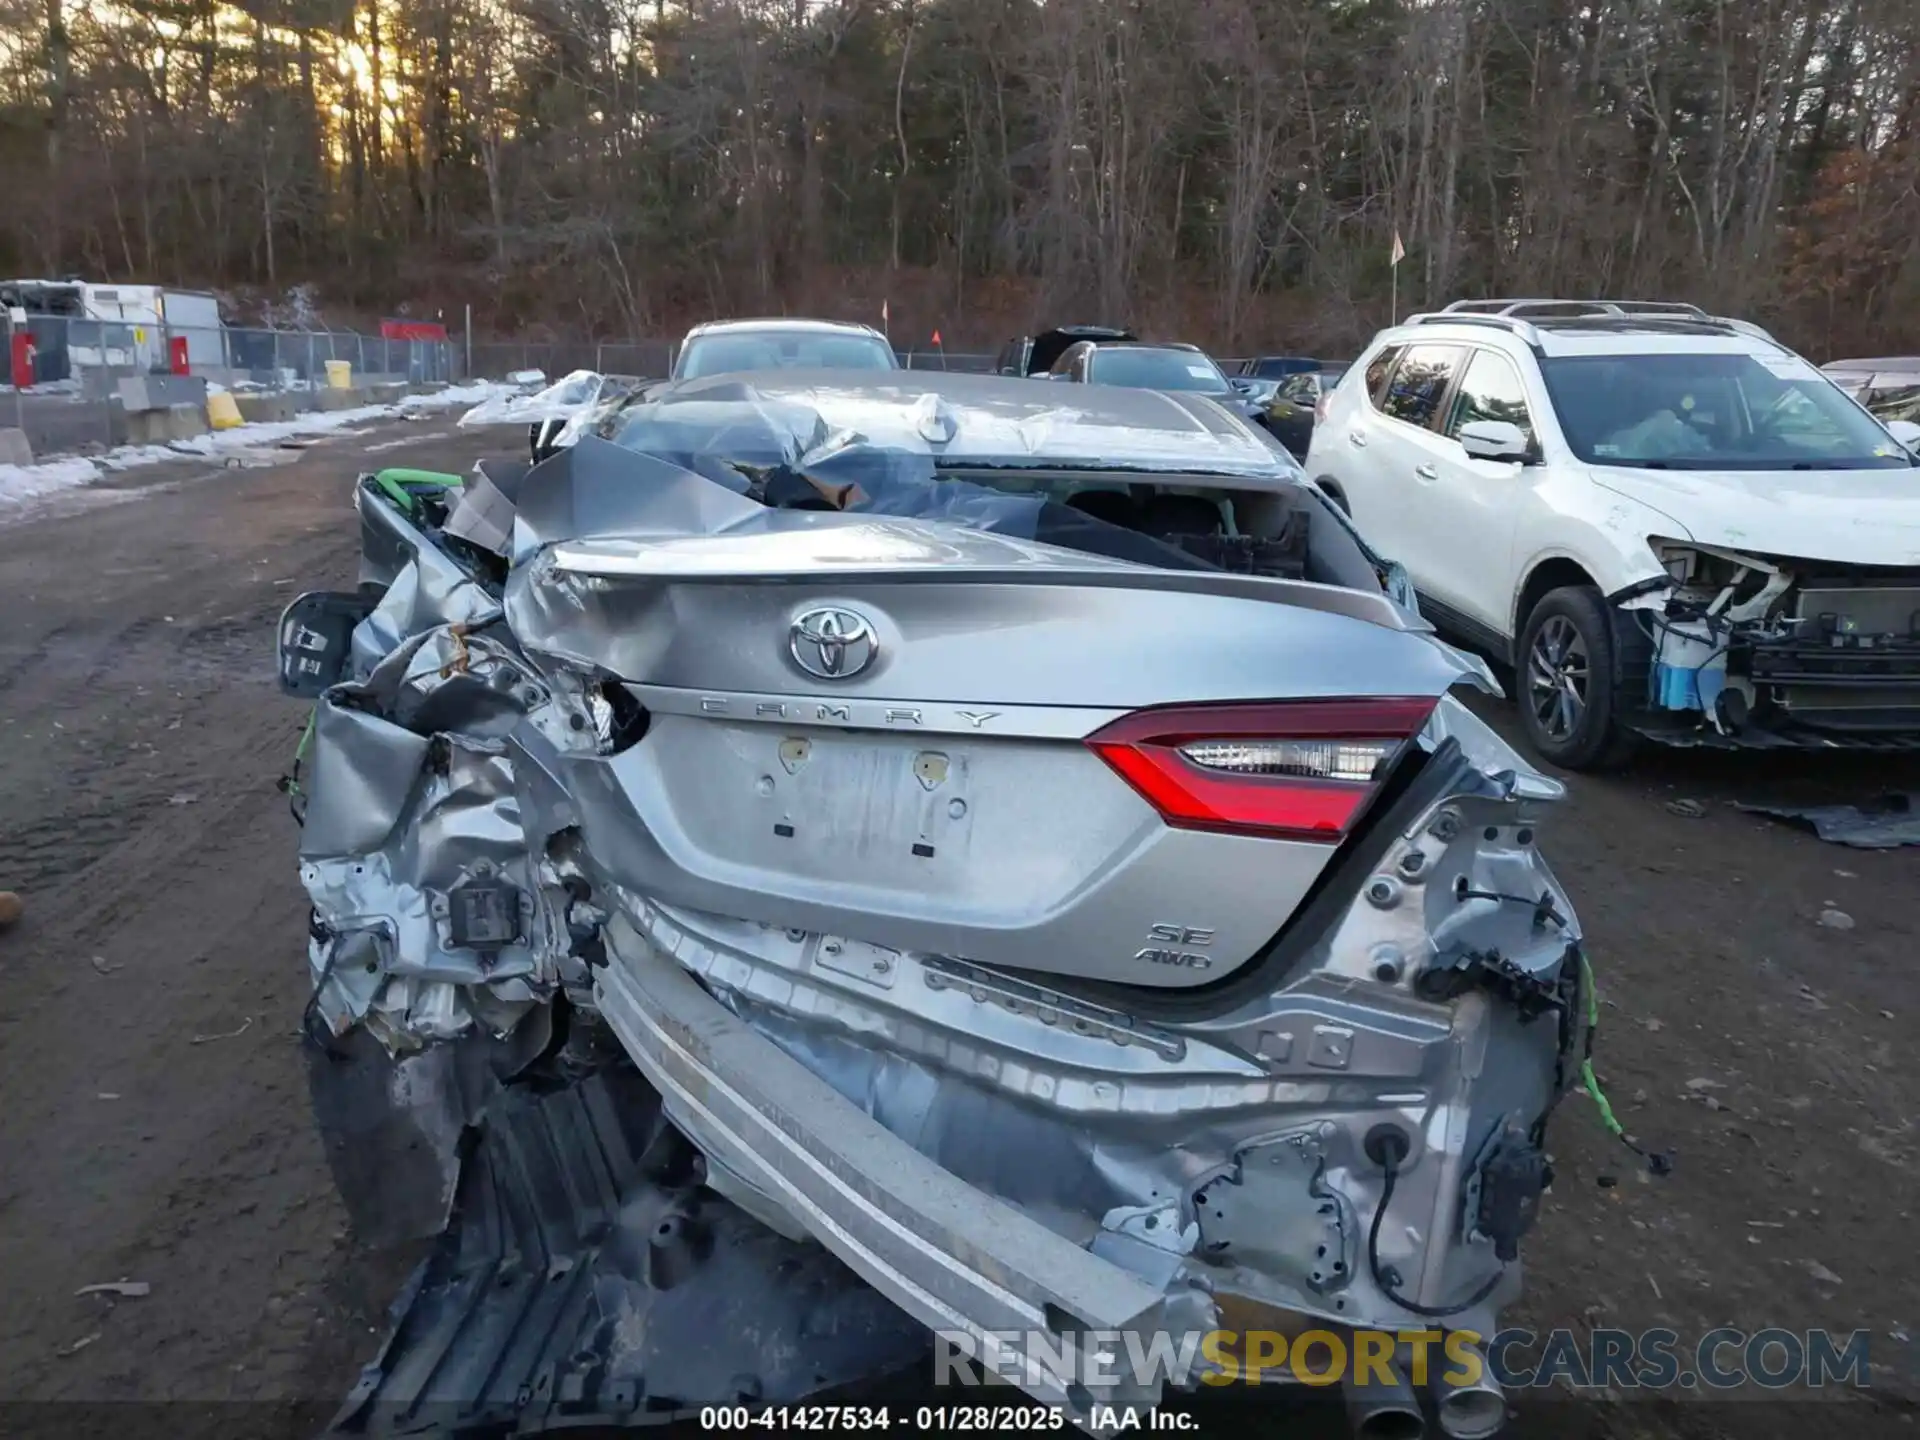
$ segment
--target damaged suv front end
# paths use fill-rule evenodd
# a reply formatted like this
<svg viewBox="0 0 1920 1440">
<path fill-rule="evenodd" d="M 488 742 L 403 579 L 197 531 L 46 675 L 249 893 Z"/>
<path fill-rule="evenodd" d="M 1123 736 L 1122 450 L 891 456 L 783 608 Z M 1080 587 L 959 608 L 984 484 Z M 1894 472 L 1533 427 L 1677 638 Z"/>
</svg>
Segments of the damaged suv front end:
<svg viewBox="0 0 1920 1440">
<path fill-rule="evenodd" d="M 1295 474 L 1221 462 L 1240 422 L 1183 408 L 1104 440 L 1106 471 L 1136 505 L 1131 529 L 1050 498 L 1094 474 L 1074 412 L 1028 384 L 968 377 L 931 398 L 815 381 L 807 403 L 735 388 L 613 414 L 590 436 L 540 464 L 410 487 L 361 482 L 366 594 L 302 596 L 282 624 L 282 683 L 316 703 L 302 774 L 301 878 L 312 900 L 310 1053 L 319 1121 L 357 1228 L 376 1241 L 441 1234 L 339 1423 L 344 1429 L 627 1423 L 711 1402 L 809 1400 L 925 1363 L 929 1332 L 1081 1426 L 1223 1371 L 1214 1331 L 1496 1330 L 1521 1281 L 1518 1251 L 1550 1179 L 1543 1129 L 1585 1055 L 1586 979 L 1577 922 L 1537 843 L 1559 793 L 1448 693 L 1485 673 L 1383 595 L 1350 531 Z M 1392 1364 L 1352 1398 L 1361 1434 L 1418 1434 L 1429 1408 L 1449 1436 L 1492 1435 L 1505 1413 L 1491 1378 L 1419 1398 Z M 1218 530 L 1194 536 L 1194 506 L 1156 507 L 1161 480 L 1182 499 L 1219 489 Z M 983 484 L 990 433 L 1009 471 Z"/>
<path fill-rule="evenodd" d="M 1751 553 L 1694 542 L 1656 538 L 1649 542 L 1662 571 L 1618 601 L 1650 644 L 1647 733 L 1672 743 L 1830 748 L 1920 748 L 1920 551 L 1910 566 L 1872 565 Z"/>
</svg>

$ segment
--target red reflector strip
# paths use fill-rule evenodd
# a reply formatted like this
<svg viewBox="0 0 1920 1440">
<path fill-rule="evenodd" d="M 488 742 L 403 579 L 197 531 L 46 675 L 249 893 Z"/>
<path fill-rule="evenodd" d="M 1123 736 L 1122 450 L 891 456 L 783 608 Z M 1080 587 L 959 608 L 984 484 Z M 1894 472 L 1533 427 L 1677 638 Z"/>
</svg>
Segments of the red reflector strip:
<svg viewBox="0 0 1920 1440">
<path fill-rule="evenodd" d="M 1436 702 L 1430 697 L 1386 697 L 1245 705 L 1177 707 L 1137 712 L 1114 722 L 1087 739 L 1088 744 L 1172 826 L 1332 841 L 1345 834 L 1379 786 L 1377 780 L 1320 778 L 1307 774 L 1262 774 L 1198 764 L 1179 748 L 1220 741 L 1263 741 L 1283 747 L 1289 741 L 1353 740 L 1361 751 L 1370 743 L 1384 755 L 1392 754 L 1423 726 Z M 1330 765 L 1344 753 L 1330 747 L 1299 746 L 1292 751 L 1310 762 L 1318 754 Z"/>
</svg>

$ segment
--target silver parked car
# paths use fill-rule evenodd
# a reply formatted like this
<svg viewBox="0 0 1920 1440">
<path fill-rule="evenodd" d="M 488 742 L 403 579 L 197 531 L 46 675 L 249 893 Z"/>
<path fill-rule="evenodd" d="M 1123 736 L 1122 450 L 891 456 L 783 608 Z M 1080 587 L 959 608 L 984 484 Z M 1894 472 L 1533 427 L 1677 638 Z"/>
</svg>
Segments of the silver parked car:
<svg viewBox="0 0 1920 1440">
<path fill-rule="evenodd" d="M 1488 677 L 1386 592 L 1397 576 L 1276 450 L 1222 408 L 1190 397 L 979 376 L 797 371 L 688 381 L 598 410 L 589 433 L 548 459 L 459 477 L 367 476 L 358 488 L 363 590 L 301 596 L 282 621 L 281 683 L 315 707 L 294 781 L 314 992 L 308 1020 L 315 1102 L 337 1177 L 362 1234 L 439 1237 L 346 1410 L 352 1426 L 618 1424 L 710 1402 L 790 1404 L 926 1364 L 930 1331 L 1082 1427 L 1219 1370 L 1206 1336 L 1260 1314 L 1336 1331 L 1446 1328 L 1489 1336 L 1520 1285 L 1518 1250 L 1549 1179 L 1543 1128 L 1584 1055 L 1588 994 L 1578 926 L 1537 840 L 1559 791 L 1449 694 Z M 1491 1435 L 1505 1410 L 1491 1377 L 1417 1396 L 1393 1366 L 1351 1396 L 1362 1434 Z"/>
</svg>

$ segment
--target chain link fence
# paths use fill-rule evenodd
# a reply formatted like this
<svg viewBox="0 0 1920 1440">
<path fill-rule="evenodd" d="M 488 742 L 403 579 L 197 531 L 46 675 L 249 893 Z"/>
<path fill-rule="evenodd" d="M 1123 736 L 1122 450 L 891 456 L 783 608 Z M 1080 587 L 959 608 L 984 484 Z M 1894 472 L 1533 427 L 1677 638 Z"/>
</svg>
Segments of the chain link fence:
<svg viewBox="0 0 1920 1440">
<path fill-rule="evenodd" d="M 227 390 L 264 418 L 283 419 L 335 406 L 340 388 L 400 384 L 418 386 L 452 382 L 460 369 L 453 341 L 390 339 L 347 331 L 300 331 L 241 327 L 150 324 L 40 314 L 6 315 L 4 357 L 0 357 L 0 427 L 21 430 L 34 458 L 92 452 L 128 443 L 130 432 L 120 382 L 150 376 L 187 376 Z"/>
<path fill-rule="evenodd" d="M 664 378 L 670 371 L 679 342 L 670 340 L 640 340 L 593 342 L 455 342 L 461 364 L 461 378 L 500 379 L 515 373 L 538 370 L 552 380 L 577 370 L 648 379 Z M 897 350 L 895 354 L 904 368 L 977 373 L 991 372 L 995 358 L 992 354 Z"/>
<path fill-rule="evenodd" d="M 551 381 L 577 369 L 653 380 L 670 373 L 678 341 L 663 339 L 619 341 L 478 341 L 467 335 L 445 340 L 389 339 L 350 331 L 156 325 L 33 314 L 6 317 L 7 350 L 0 368 L 0 427 L 22 430 L 35 458 L 96 451 L 128 443 L 129 427 L 120 382 L 137 376 L 193 376 L 233 392 L 247 418 L 285 419 L 351 402 L 338 389 L 399 383 L 419 387 L 540 372 Z M 997 358 L 992 353 L 897 349 L 899 363 L 909 370 L 991 374 Z M 1239 362 L 1222 360 L 1230 374 Z"/>
</svg>

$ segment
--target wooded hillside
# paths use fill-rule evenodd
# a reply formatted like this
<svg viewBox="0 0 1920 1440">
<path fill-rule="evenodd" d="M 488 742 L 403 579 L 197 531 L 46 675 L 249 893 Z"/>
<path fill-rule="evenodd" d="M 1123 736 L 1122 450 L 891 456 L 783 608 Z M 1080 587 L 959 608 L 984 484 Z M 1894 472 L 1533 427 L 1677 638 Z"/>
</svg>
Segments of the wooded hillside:
<svg viewBox="0 0 1920 1440">
<path fill-rule="evenodd" d="M 1349 347 L 1387 318 L 1391 240 L 1404 238 L 1400 308 L 1479 294 L 1624 294 L 1690 299 L 1764 320 L 1816 355 L 1920 347 L 1920 3 L 1899 0 L 258 0 L 0 0 L 0 272 L 167 281 L 277 297 L 304 283 L 342 314 L 474 312 L 480 330 L 620 337 L 657 334 L 713 313 L 801 309 L 873 320 L 888 299 L 896 336 L 939 325 L 950 348 L 983 344 L 1034 318 L 1118 320 L 1176 329 L 1229 352 L 1279 344 Z"/>
</svg>

